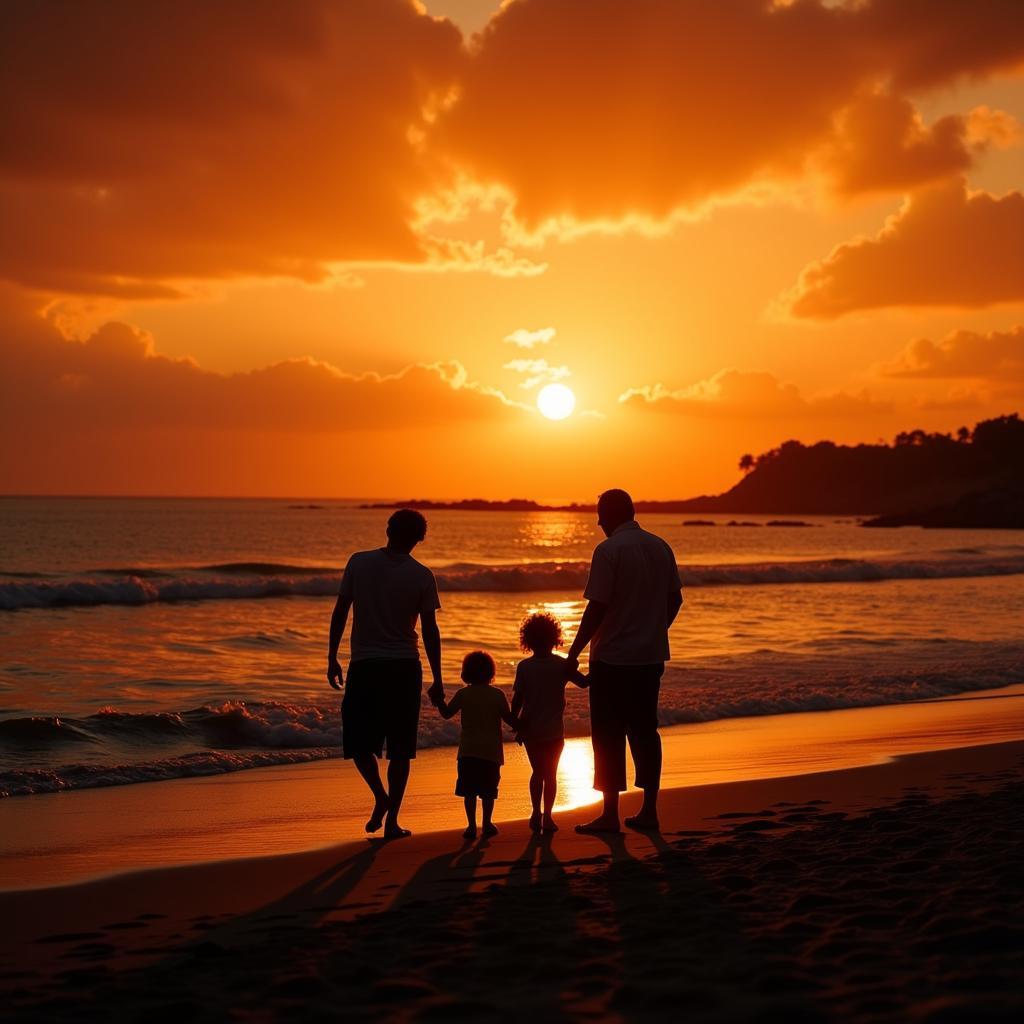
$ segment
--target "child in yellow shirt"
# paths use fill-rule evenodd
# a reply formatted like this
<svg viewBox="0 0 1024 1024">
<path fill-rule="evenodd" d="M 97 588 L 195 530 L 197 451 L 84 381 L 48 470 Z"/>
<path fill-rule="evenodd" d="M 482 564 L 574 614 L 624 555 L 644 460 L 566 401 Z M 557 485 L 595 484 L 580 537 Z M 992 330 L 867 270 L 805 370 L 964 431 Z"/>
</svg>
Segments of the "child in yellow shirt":
<svg viewBox="0 0 1024 1024">
<path fill-rule="evenodd" d="M 447 720 L 461 713 L 461 734 L 458 752 L 458 777 L 455 794 L 464 798 L 467 824 L 463 837 L 471 840 L 477 836 L 476 809 L 478 796 L 482 806 L 482 837 L 495 836 L 498 831 L 491 819 L 500 779 L 500 766 L 504 763 L 501 725 L 503 721 L 513 728 L 517 725 L 503 692 L 491 685 L 496 673 L 494 659 L 484 651 L 472 651 L 463 660 L 461 678 L 467 685 L 455 693 L 449 701 L 442 700 L 437 703 L 438 711 Z"/>
</svg>

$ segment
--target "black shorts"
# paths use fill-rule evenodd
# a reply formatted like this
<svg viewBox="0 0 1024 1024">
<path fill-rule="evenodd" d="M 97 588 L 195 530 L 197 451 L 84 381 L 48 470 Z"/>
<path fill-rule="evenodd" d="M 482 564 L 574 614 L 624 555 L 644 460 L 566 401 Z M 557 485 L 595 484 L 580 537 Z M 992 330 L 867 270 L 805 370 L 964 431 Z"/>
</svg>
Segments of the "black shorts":
<svg viewBox="0 0 1024 1024">
<path fill-rule="evenodd" d="M 591 729 L 595 766 L 595 789 L 605 792 L 626 790 L 626 747 L 627 739 L 634 762 L 636 783 L 639 788 L 657 787 L 660 783 L 662 756 L 660 738 L 658 734 L 658 703 L 660 682 L 664 669 L 664 663 L 623 666 L 591 661 L 589 679 Z"/>
<path fill-rule="evenodd" d="M 457 796 L 468 797 L 473 796 L 492 800 L 497 798 L 500 778 L 500 765 L 495 761 L 473 757 L 459 757 L 457 782 L 455 792 Z"/>
<path fill-rule="evenodd" d="M 387 759 L 412 759 L 416 757 L 418 726 L 422 685 L 422 668 L 418 659 L 368 659 L 350 663 L 342 705 L 343 754 L 346 759 L 370 755 L 383 756 L 386 743 Z"/>
</svg>

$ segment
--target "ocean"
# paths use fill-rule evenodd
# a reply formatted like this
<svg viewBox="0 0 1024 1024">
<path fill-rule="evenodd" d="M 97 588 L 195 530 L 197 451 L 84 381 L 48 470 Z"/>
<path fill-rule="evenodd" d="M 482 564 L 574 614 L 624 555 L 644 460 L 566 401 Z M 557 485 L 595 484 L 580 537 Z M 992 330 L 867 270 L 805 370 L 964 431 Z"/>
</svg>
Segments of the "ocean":
<svg viewBox="0 0 1024 1024">
<path fill-rule="evenodd" d="M 325 682 L 327 629 L 342 566 L 351 552 L 383 544 L 387 510 L 360 508 L 355 500 L 280 500 L 0 498 L 0 797 L 203 775 L 339 756 L 339 696 Z M 685 525 L 683 515 L 659 514 L 638 517 L 673 546 L 682 571 L 685 603 L 670 636 L 673 653 L 662 687 L 663 724 L 900 703 L 1024 682 L 1024 538 L 1014 532 L 861 528 L 853 518 L 789 517 L 806 525 L 772 526 L 773 517 L 702 516 L 715 525 Z M 579 620 L 590 551 L 601 538 L 592 514 L 435 511 L 416 555 L 438 575 L 445 683 L 458 686 L 458 666 L 467 650 L 487 648 L 499 663 L 499 685 L 511 686 L 521 618 L 540 608 L 556 614 L 570 638 Z M 423 701 L 421 746 L 452 745 L 458 733 Z M 570 735 L 587 734 L 586 694 L 569 687 L 566 720 Z"/>
</svg>

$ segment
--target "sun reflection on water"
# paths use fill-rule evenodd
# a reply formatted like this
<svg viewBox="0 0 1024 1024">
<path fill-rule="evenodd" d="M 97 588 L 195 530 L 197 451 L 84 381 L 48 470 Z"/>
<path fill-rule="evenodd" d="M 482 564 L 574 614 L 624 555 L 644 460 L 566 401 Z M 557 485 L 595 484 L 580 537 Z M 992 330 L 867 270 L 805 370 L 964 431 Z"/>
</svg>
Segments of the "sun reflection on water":
<svg viewBox="0 0 1024 1024">
<path fill-rule="evenodd" d="M 557 778 L 558 790 L 555 810 L 566 810 L 592 803 L 598 796 L 592 787 L 593 779 L 593 758 L 591 742 L 587 737 L 567 739 L 559 765 Z"/>
<path fill-rule="evenodd" d="M 564 632 L 571 638 L 578 627 L 584 607 L 584 601 L 580 599 L 541 601 L 529 605 L 525 614 L 546 613 L 552 615 L 559 621 Z"/>
<path fill-rule="evenodd" d="M 594 542 L 594 525 L 588 520 L 581 520 L 579 516 L 574 514 L 536 513 L 520 523 L 513 543 L 519 547 L 544 549 L 546 557 L 550 557 L 551 549 L 561 549 L 563 557 L 582 559 L 588 558 Z"/>
</svg>

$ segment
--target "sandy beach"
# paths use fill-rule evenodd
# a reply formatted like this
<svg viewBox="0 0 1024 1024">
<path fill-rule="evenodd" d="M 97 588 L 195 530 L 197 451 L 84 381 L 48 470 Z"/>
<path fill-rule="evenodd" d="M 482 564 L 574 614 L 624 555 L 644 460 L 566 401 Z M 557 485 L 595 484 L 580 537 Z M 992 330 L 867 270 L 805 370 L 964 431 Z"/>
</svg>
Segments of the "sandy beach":
<svg viewBox="0 0 1024 1024">
<path fill-rule="evenodd" d="M 663 792 L 661 833 L 598 838 L 573 834 L 571 825 L 588 817 L 587 807 L 564 812 L 557 836 L 535 837 L 522 822 L 506 822 L 493 840 L 469 844 L 454 830 L 428 832 L 395 843 L 361 840 L 307 852 L 126 873 L 75 885 L 0 893 L 2 986 L 8 1019 L 302 1019 L 513 1020 L 661 1019 L 681 1014 L 697 1020 L 1010 1020 L 1024 1008 L 1024 926 L 1020 920 L 1024 743 L 1013 741 L 914 754 L 858 768 L 672 789 Z"/>
<path fill-rule="evenodd" d="M 302 1024 L 458 1024 L 994 1024 L 1024 1015 L 1024 0 L 150 0 L 134 2 L 0 1 L 4 130 L 0 151 L 0 884 L 0 1024 Z"/>
<path fill-rule="evenodd" d="M 367 795 L 352 766 L 338 759 L 165 782 L 109 787 L 0 800 L 0 890 L 70 884 L 126 871 L 268 855 L 286 855 L 363 838 Z M 894 755 L 1024 739 L 1024 685 L 966 695 L 897 705 L 720 720 L 663 729 L 665 789 L 823 772 L 884 762 Z M 451 748 L 421 749 L 411 779 L 402 821 L 416 833 L 464 827 L 461 801 L 453 796 L 455 765 Z M 591 788 L 593 763 L 590 739 L 569 739 L 560 764 L 558 810 L 562 812 L 589 804 L 599 797 Z M 509 742 L 495 818 L 499 823 L 524 819 L 529 815 L 528 765 L 523 748 Z"/>
</svg>

